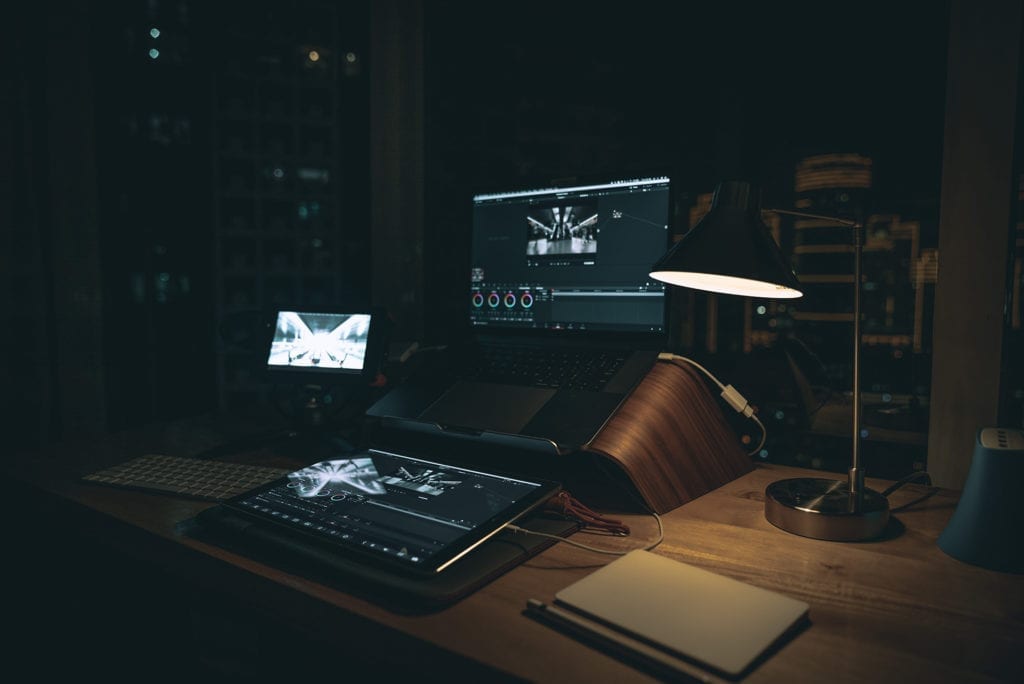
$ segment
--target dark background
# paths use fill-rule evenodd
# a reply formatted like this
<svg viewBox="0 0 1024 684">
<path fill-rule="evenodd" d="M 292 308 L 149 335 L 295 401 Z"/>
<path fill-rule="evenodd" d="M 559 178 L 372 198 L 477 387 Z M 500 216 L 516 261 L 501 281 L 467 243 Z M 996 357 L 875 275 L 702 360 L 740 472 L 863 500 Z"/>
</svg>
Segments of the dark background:
<svg viewBox="0 0 1024 684">
<path fill-rule="evenodd" d="M 19 8 L 5 26 L 3 42 L 3 196 L 4 307 L 15 333 L 4 340 L 4 424 L 16 445 L 30 449 L 62 438 L 268 401 L 253 335 L 267 310 L 286 303 L 310 307 L 385 301 L 372 289 L 373 269 L 388 268 L 388 254 L 374 238 L 371 132 L 381 125 L 370 110 L 376 77 L 371 2 L 75 2 L 60 0 Z M 423 218 L 404 248 L 422 256 L 422 288 L 394 310 L 397 339 L 433 345 L 459 332 L 464 292 L 470 193 L 482 188 L 582 174 L 670 169 L 676 180 L 675 230 L 688 229 L 690 208 L 722 178 L 744 178 L 762 187 L 765 206 L 792 206 L 794 165 L 809 154 L 855 152 L 874 160 L 868 210 L 895 213 L 920 221 L 922 245 L 936 245 L 944 123 L 948 6 L 947 2 L 865 3 L 840 7 L 815 3 L 634 3 L 610 6 L 579 2 L 482 3 L 442 1 L 408 5 L 409 23 L 422 30 L 422 166 L 410 171 L 423 188 Z M 681 348 L 727 372 L 744 366 L 732 343 L 717 354 Z M 697 309 L 677 314 L 703 325 Z M 899 467 L 921 467 L 921 452 Z"/>
</svg>

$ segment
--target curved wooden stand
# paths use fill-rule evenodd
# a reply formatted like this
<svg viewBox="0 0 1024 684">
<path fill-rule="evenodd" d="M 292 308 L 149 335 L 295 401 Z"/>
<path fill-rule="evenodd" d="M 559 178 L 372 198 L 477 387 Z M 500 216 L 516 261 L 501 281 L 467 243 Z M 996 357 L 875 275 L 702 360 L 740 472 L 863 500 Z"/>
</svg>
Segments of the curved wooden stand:
<svg viewBox="0 0 1024 684">
<path fill-rule="evenodd" d="M 735 430 L 726 420 L 719 400 L 709 389 L 703 378 L 696 369 L 667 362 L 658 362 L 599 433 L 584 450 L 609 459 L 623 471 L 648 506 L 658 513 L 669 511 L 752 470 L 754 464 L 742 447 Z"/>
</svg>

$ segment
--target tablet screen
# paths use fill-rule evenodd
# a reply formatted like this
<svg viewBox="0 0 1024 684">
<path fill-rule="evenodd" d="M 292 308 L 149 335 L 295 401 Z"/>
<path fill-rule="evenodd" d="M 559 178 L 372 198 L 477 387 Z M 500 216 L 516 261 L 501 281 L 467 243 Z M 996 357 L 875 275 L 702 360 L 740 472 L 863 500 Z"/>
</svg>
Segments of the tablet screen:
<svg viewBox="0 0 1024 684">
<path fill-rule="evenodd" d="M 226 502 L 225 506 L 259 519 L 287 527 L 344 551 L 420 573 L 438 573 L 514 520 L 548 500 L 560 489 L 557 483 L 523 479 L 451 466 L 372 448 L 341 459 L 322 461 L 294 472 L 279 481 Z"/>
</svg>

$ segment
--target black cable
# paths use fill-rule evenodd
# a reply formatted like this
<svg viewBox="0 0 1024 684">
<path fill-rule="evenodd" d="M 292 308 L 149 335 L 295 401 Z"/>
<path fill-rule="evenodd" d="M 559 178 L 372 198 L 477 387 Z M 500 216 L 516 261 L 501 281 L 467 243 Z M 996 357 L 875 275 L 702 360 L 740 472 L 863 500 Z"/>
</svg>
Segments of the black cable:
<svg viewBox="0 0 1024 684">
<path fill-rule="evenodd" d="M 931 486 L 932 482 L 929 474 L 925 471 L 916 471 L 894 482 L 892 485 L 882 492 L 882 496 L 887 496 L 898 489 L 916 479 L 923 479 L 926 486 Z"/>
<path fill-rule="evenodd" d="M 891 508 L 891 512 L 897 512 L 905 510 L 932 497 L 941 489 L 937 487 L 932 487 L 932 481 L 930 475 L 925 471 L 916 471 L 895 482 L 882 492 L 883 496 L 887 497 L 894 492 L 906 484 L 918 479 L 923 480 L 923 484 L 931 488 L 920 496 L 895 508 Z"/>
</svg>

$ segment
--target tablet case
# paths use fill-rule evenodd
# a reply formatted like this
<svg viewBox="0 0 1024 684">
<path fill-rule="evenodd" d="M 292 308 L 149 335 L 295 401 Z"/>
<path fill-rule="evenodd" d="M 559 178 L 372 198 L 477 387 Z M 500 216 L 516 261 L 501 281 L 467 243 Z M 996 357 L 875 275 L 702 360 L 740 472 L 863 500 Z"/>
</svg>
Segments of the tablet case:
<svg viewBox="0 0 1024 684">
<path fill-rule="evenodd" d="M 180 532 L 291 573 L 300 575 L 348 593 L 356 594 L 396 611 L 415 613 L 439 609 L 458 601 L 502 574 L 555 543 L 553 539 L 509 531 L 501 532 L 437 575 L 424 578 L 382 568 L 321 547 L 285 530 L 246 519 L 220 506 L 213 506 L 181 526 Z M 581 528 L 579 522 L 547 512 L 537 512 L 517 522 L 518 526 L 547 534 L 567 536 Z"/>
</svg>

